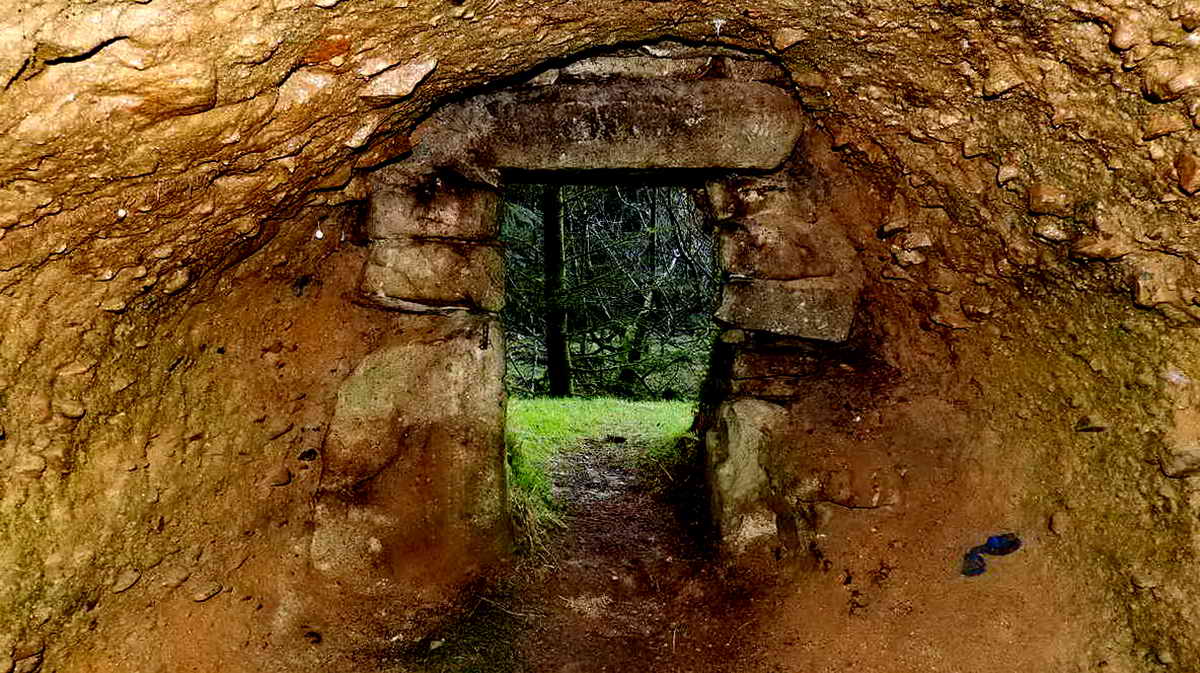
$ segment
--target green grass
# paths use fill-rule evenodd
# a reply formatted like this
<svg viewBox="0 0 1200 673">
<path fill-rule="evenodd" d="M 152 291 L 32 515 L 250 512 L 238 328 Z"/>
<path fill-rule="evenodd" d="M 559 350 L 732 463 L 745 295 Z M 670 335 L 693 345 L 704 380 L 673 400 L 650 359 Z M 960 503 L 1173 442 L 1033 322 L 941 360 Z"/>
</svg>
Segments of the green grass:
<svg viewBox="0 0 1200 673">
<path fill-rule="evenodd" d="M 540 546 L 549 527 L 561 525 L 562 520 L 553 498 L 548 468 L 550 460 L 557 454 L 577 450 L 582 439 L 614 435 L 623 437 L 640 451 L 635 460 L 642 465 L 661 466 L 665 474 L 681 460 L 680 439 L 686 436 L 694 415 L 693 403 L 685 401 L 632 401 L 613 398 L 515 398 L 509 400 L 507 433 L 510 497 L 515 518 L 525 543 L 534 549 Z"/>
</svg>

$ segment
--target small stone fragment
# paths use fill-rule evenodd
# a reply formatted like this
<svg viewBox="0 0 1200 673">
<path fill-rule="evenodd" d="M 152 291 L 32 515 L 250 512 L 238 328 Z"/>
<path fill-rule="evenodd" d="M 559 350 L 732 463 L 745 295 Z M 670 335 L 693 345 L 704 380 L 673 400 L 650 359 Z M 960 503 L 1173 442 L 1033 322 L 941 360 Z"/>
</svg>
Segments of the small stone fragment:
<svg viewBox="0 0 1200 673">
<path fill-rule="evenodd" d="M 1165 475 L 1172 478 L 1181 478 L 1193 476 L 1200 472 L 1200 445 L 1190 444 L 1172 447 L 1161 461 L 1161 466 Z"/>
<path fill-rule="evenodd" d="M 901 248 L 905 250 L 918 250 L 933 247 L 933 242 L 931 236 L 927 233 L 923 231 L 916 231 L 903 234 L 899 237 L 898 242 Z"/>
<path fill-rule="evenodd" d="M 1102 236 L 1086 236 L 1078 241 L 1072 248 L 1072 255 L 1083 259 L 1112 260 L 1118 259 L 1133 252 L 1137 249 L 1127 237 L 1118 237 L 1106 238 Z"/>
<path fill-rule="evenodd" d="M 437 650 L 446 644 L 444 640 L 434 640 L 430 642 L 429 649 L 431 651 Z"/>
<path fill-rule="evenodd" d="M 95 360 L 91 359 L 82 359 L 74 361 L 58 370 L 56 376 L 63 377 L 78 376 L 92 370 L 97 364 Z"/>
<path fill-rule="evenodd" d="M 800 88 L 819 89 L 825 89 L 828 85 L 828 81 L 824 75 L 819 71 L 815 70 L 800 70 L 792 73 L 792 78 L 795 85 Z"/>
<path fill-rule="evenodd" d="M 37 454 L 27 453 L 20 456 L 12 467 L 12 471 L 17 475 L 25 477 L 38 478 L 45 470 L 47 465 L 45 459 Z"/>
<path fill-rule="evenodd" d="M 1063 242 L 1071 240 L 1072 236 L 1072 232 L 1057 221 L 1041 221 L 1035 227 L 1035 235 L 1048 241 L 1055 242 Z"/>
<path fill-rule="evenodd" d="M 927 232 L 921 231 L 908 231 L 896 237 L 893 249 L 893 256 L 897 263 L 904 267 L 922 263 L 926 260 L 924 254 L 920 251 L 933 247 L 933 240 Z"/>
<path fill-rule="evenodd" d="M 159 586 L 172 589 L 177 588 L 186 582 L 190 576 L 190 571 L 182 567 L 175 567 L 165 571 Z"/>
<path fill-rule="evenodd" d="M 550 69 L 540 73 L 528 81 L 528 85 L 532 87 L 545 86 L 549 86 L 555 84 L 561 75 L 561 69 Z"/>
<path fill-rule="evenodd" d="M 202 584 L 191 595 L 192 600 L 199 603 L 204 602 L 212 598 L 221 592 L 223 588 L 221 584 L 214 581 L 210 581 Z"/>
<path fill-rule="evenodd" d="M 881 226 L 880 230 L 881 234 L 885 236 L 907 230 L 909 226 L 909 222 L 906 218 L 900 217 L 898 218 L 890 219 Z"/>
<path fill-rule="evenodd" d="M 136 568 L 131 567 L 127 567 L 114 579 L 111 585 L 111 589 L 114 594 L 118 594 L 127 590 L 133 586 L 139 581 L 141 574 Z"/>
<path fill-rule="evenodd" d="M 988 98 L 995 98 L 1011 91 L 1024 83 L 1023 77 L 1018 73 L 1014 67 L 1006 63 L 998 63 L 993 66 L 983 84 L 983 95 Z"/>
<path fill-rule="evenodd" d="M 121 312 L 127 308 L 127 302 L 122 298 L 118 296 L 112 296 L 102 300 L 98 306 L 100 309 L 108 312 L 117 313 Z"/>
<path fill-rule="evenodd" d="M 893 250 L 893 257 L 899 266 L 905 267 L 923 264 L 926 260 L 925 255 L 917 250 Z"/>
<path fill-rule="evenodd" d="M 1128 16 L 1124 16 L 1113 22 L 1112 31 L 1109 41 L 1110 46 L 1115 50 L 1120 51 L 1124 51 L 1130 49 L 1143 39 L 1139 37 L 1138 24 L 1134 17 Z"/>
<path fill-rule="evenodd" d="M 1090 414 L 1080 417 L 1075 424 L 1075 431 L 1080 432 L 1101 432 L 1107 430 L 1110 425 L 1102 418 L 1096 414 Z"/>
<path fill-rule="evenodd" d="M 1144 126 L 1143 135 L 1143 140 L 1149 140 L 1168 135 L 1175 132 L 1184 130 L 1190 127 L 1190 121 L 1182 115 L 1174 112 L 1166 112 L 1153 115 Z"/>
<path fill-rule="evenodd" d="M 992 317 L 995 312 L 995 308 L 990 304 L 986 298 L 977 300 L 965 299 L 961 300 L 960 305 L 961 310 L 964 316 L 974 321 L 985 321 Z"/>
<path fill-rule="evenodd" d="M 1135 588 L 1144 590 L 1154 588 L 1160 584 L 1149 574 L 1143 571 L 1136 571 L 1131 576 L 1131 583 Z"/>
<path fill-rule="evenodd" d="M 355 70 L 358 75 L 368 78 L 372 77 L 390 68 L 397 66 L 402 60 L 399 56 L 389 53 L 370 53 L 372 54 L 366 55 Z"/>
<path fill-rule="evenodd" d="M 292 73 L 279 88 L 279 92 L 275 110 L 279 112 L 311 102 L 334 82 L 334 77 L 331 73 L 309 68 L 303 68 Z"/>
<path fill-rule="evenodd" d="M 1064 510 L 1059 510 L 1052 513 L 1049 519 L 1048 526 L 1051 532 L 1056 535 L 1061 537 L 1067 534 L 1070 528 L 1070 514 Z"/>
<path fill-rule="evenodd" d="M 771 37 L 773 46 L 779 51 L 783 51 L 794 45 L 807 37 L 807 31 L 796 28 L 783 28 L 774 32 Z"/>
<path fill-rule="evenodd" d="M 358 149 L 365 146 L 379 126 L 381 118 L 368 118 L 364 123 L 359 126 L 343 144 L 348 148 L 353 149 Z"/>
<path fill-rule="evenodd" d="M 1005 164 L 997 167 L 996 177 L 996 181 L 998 185 L 1002 186 L 1015 179 L 1020 176 L 1020 170 L 1017 166 L 1010 164 Z"/>
<path fill-rule="evenodd" d="M 190 282 L 190 272 L 185 268 L 180 268 L 171 273 L 164 282 L 163 289 L 169 296 L 177 293 L 184 289 Z"/>
<path fill-rule="evenodd" d="M 1176 156 L 1175 167 L 1178 177 L 1179 186 L 1186 194 L 1193 195 L 1200 191 L 1200 157 L 1189 151 L 1185 151 Z"/>
<path fill-rule="evenodd" d="M 1178 18 L 1182 27 L 1190 33 L 1200 26 L 1200 1 L 1196 0 L 1180 0 L 1177 6 Z"/>
<path fill-rule="evenodd" d="M 1065 190 L 1055 185 L 1047 183 L 1037 183 L 1029 187 L 1028 194 L 1028 208 L 1031 213 L 1039 215 L 1052 215 L 1067 216 L 1072 213 L 1073 206 L 1070 194 Z"/>
<path fill-rule="evenodd" d="M 36 658 L 40 661 L 41 656 L 45 651 L 45 644 L 43 640 L 35 637 L 17 643 L 16 647 L 12 649 L 11 656 L 17 663 L 30 659 Z"/>
<path fill-rule="evenodd" d="M 75 419 L 82 418 L 86 413 L 86 408 L 82 403 L 77 400 L 71 399 L 56 399 L 54 403 L 54 409 L 60 414 L 68 418 Z"/>
<path fill-rule="evenodd" d="M 1187 386 L 1192 384 L 1192 379 L 1185 373 L 1181 370 L 1175 367 L 1169 367 L 1162 375 L 1163 380 L 1175 386 Z"/>
<path fill-rule="evenodd" d="M 272 486 L 284 486 L 291 483 L 293 476 L 290 470 L 285 466 L 280 465 L 275 469 L 268 478 L 268 484 Z"/>
<path fill-rule="evenodd" d="M 938 293 L 936 300 L 936 306 L 929 318 L 936 324 L 954 329 L 967 329 L 972 325 L 957 302 L 953 297 Z"/>
<path fill-rule="evenodd" d="M 40 670 L 43 660 L 43 655 L 39 653 L 16 661 L 13 669 L 13 673 L 36 673 Z"/>
<path fill-rule="evenodd" d="M 1156 102 L 1167 102 L 1176 100 L 1200 85 L 1200 64 L 1185 62 L 1172 58 L 1166 58 L 1151 62 L 1142 67 L 1143 77 L 1143 89 L 1147 97 Z"/>
<path fill-rule="evenodd" d="M 890 264 L 885 266 L 881 272 L 881 276 L 887 280 L 895 280 L 912 281 L 913 277 L 900 266 L 896 264 Z M 896 256 L 898 259 L 900 256 L 912 254 L 907 251 L 901 251 Z M 923 262 L 923 255 L 920 256 Z M 921 253 L 915 253 L 917 256 Z"/>
<path fill-rule="evenodd" d="M 427 76 L 434 71 L 438 63 L 437 59 L 425 59 L 387 70 L 373 77 L 359 95 L 363 100 L 373 104 L 386 105 L 396 102 L 410 95 Z"/>
</svg>

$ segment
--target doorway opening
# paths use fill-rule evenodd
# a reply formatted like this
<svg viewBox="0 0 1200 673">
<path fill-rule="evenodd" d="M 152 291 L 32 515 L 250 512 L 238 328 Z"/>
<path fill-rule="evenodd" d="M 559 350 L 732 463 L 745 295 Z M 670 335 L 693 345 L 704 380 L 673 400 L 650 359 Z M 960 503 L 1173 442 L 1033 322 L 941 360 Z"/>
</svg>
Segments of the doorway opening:
<svg viewBox="0 0 1200 673">
<path fill-rule="evenodd" d="M 506 303 L 502 316 L 508 342 L 506 383 L 509 393 L 517 397 L 611 397 L 634 400 L 694 400 L 698 395 L 716 328 L 711 318 L 721 286 L 711 229 L 696 201 L 696 190 L 676 185 L 648 183 L 517 183 L 508 187 L 501 207 L 500 224 L 506 259 Z"/>
<path fill-rule="evenodd" d="M 705 537 L 707 502 L 699 444 L 691 429 L 717 330 L 713 317 L 722 285 L 712 224 L 699 186 L 655 182 L 541 182 L 530 180 L 509 183 L 499 210 L 500 234 L 506 257 L 506 301 L 502 316 L 506 334 L 507 441 L 510 498 L 528 572 L 521 572 L 505 602 L 523 613 L 544 615 L 537 635 L 522 636 L 546 642 L 580 640 L 558 654 L 523 647 L 524 656 L 538 658 L 536 670 L 558 670 L 583 650 L 608 664 L 676 661 L 700 654 L 692 646 L 716 611 L 731 609 L 728 601 L 696 601 L 685 592 L 711 580 L 712 563 Z M 597 635 L 594 625 L 606 615 L 613 620 L 608 636 Z"/>
<path fill-rule="evenodd" d="M 604 454 L 616 482 L 627 482 L 631 469 L 651 469 L 656 479 L 677 480 L 674 474 L 694 466 L 696 443 L 689 433 L 716 331 L 712 316 L 721 286 L 711 226 L 698 199 L 699 187 L 652 181 L 597 181 L 570 183 L 518 179 L 507 187 L 499 212 L 500 234 L 506 257 L 506 304 L 501 316 L 506 332 L 506 388 L 509 396 L 507 441 L 513 504 L 525 543 L 536 548 L 547 524 L 558 525 L 569 498 L 595 499 L 607 486 L 598 482 L 589 487 L 575 479 L 573 465 Z"/>
</svg>

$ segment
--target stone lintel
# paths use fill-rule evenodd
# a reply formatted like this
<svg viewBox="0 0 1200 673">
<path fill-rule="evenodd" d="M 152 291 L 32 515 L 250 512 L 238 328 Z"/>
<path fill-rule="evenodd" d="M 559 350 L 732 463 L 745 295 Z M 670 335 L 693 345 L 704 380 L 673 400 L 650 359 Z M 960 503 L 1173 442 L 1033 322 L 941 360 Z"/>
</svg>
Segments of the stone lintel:
<svg viewBox="0 0 1200 673">
<path fill-rule="evenodd" d="M 482 167 L 529 170 L 773 169 L 788 157 L 805 125 L 802 112 L 787 91 L 764 83 L 727 80 L 621 80 L 602 84 L 561 85 L 502 92 L 481 96 L 455 107 L 430 122 L 420 139 L 420 158 L 435 166 L 472 165 Z"/>
</svg>

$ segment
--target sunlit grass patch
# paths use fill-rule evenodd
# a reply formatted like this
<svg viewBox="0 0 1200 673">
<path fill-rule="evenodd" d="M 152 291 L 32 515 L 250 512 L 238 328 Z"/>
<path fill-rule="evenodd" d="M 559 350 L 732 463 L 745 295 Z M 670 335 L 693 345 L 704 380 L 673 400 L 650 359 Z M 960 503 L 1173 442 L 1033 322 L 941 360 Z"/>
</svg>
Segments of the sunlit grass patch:
<svg viewBox="0 0 1200 673">
<path fill-rule="evenodd" d="M 693 403 L 685 401 L 632 401 L 613 398 L 518 398 L 509 400 L 508 411 L 507 441 L 511 505 L 523 542 L 534 548 L 541 546 L 548 527 L 561 525 L 561 517 L 553 497 L 549 468 L 550 461 L 556 454 L 578 450 L 584 438 L 621 437 L 638 447 L 637 463 L 661 466 L 668 472 L 681 460 L 679 439 L 687 434 L 693 418 Z"/>
<path fill-rule="evenodd" d="M 687 431 L 693 419 L 693 403 L 686 401 L 634 401 L 611 398 L 536 398 L 509 400 L 508 429 L 533 457 L 544 459 L 557 453 L 576 449 L 581 439 L 589 437 L 601 438 L 610 435 L 620 436 L 632 441 L 652 441 L 665 437 L 677 436 Z"/>
</svg>

